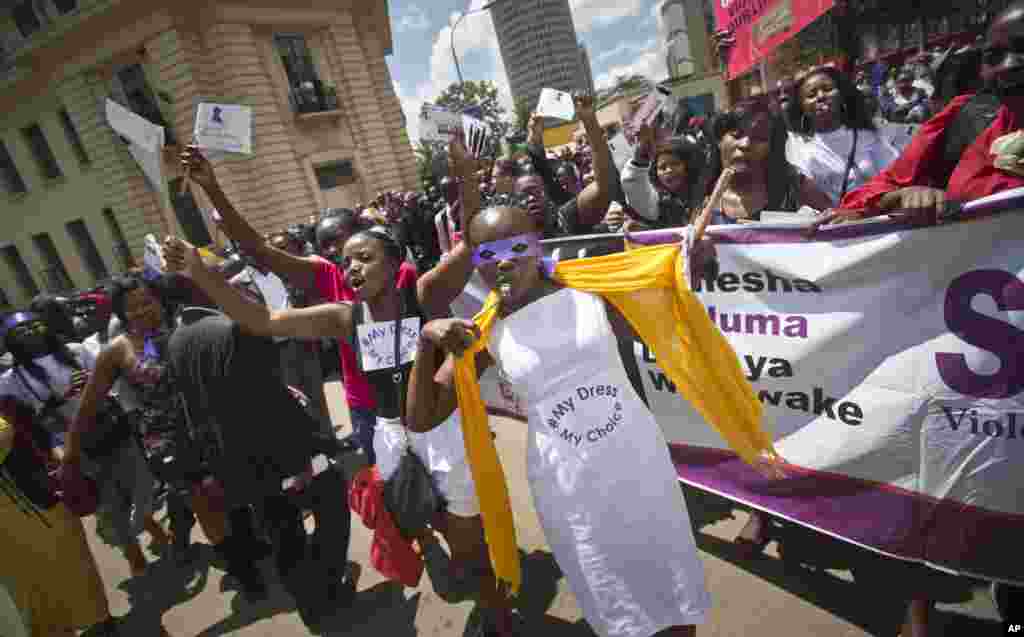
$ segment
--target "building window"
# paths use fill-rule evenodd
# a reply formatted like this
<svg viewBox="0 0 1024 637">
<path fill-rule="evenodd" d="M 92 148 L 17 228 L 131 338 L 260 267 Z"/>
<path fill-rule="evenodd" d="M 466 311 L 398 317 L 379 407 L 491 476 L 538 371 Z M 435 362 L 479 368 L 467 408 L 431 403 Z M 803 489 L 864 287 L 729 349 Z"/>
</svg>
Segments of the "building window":
<svg viewBox="0 0 1024 637">
<path fill-rule="evenodd" d="M 15 5 L 11 10 L 11 15 L 19 31 L 23 37 L 27 38 L 42 28 L 42 23 L 33 6 L 32 0 L 23 0 Z"/>
<path fill-rule="evenodd" d="M 112 86 L 112 99 L 152 123 L 165 128 L 165 145 L 176 145 L 176 140 L 172 130 L 166 121 L 157 103 L 155 94 L 147 82 L 143 68 L 139 63 L 122 67 L 114 75 Z"/>
<path fill-rule="evenodd" d="M 77 9 L 77 0 L 51 0 L 54 6 L 61 15 L 67 14 Z"/>
<path fill-rule="evenodd" d="M 11 305 L 9 298 L 5 290 L 0 287 L 0 308 L 4 309 L 5 311 L 9 309 Z"/>
<path fill-rule="evenodd" d="M 130 269 L 134 264 L 134 260 L 122 229 L 112 209 L 108 208 L 104 208 L 102 214 L 113 242 L 115 260 L 118 264 L 122 271 Z"/>
<path fill-rule="evenodd" d="M 3 259 L 14 275 L 15 280 L 21 289 L 23 296 L 30 298 L 34 297 L 39 294 L 40 290 L 18 250 L 14 245 L 8 245 L 2 248 Z"/>
<path fill-rule="evenodd" d="M 289 99 L 294 109 L 299 113 L 317 112 L 336 109 L 338 106 L 336 90 L 323 84 L 318 76 L 312 56 L 304 36 L 296 34 L 279 34 L 274 36 L 275 46 L 284 66 L 289 84 Z"/>
<path fill-rule="evenodd" d="M 87 153 L 67 110 L 62 108 L 59 112 L 59 116 L 66 135 L 67 139 L 80 163 L 84 165 L 90 164 L 90 159 Z"/>
<path fill-rule="evenodd" d="M 11 193 L 23 193 L 27 191 L 25 184 L 5 145 L 0 141 L 0 176 L 2 176 L 6 190 Z"/>
<path fill-rule="evenodd" d="M 109 272 L 94 242 L 84 221 L 80 219 L 66 223 L 67 230 L 84 264 L 89 271 L 94 281 L 98 282 L 108 278 Z"/>
<path fill-rule="evenodd" d="M 201 212 L 190 190 L 181 195 L 182 178 L 179 177 L 169 181 L 169 188 L 172 204 L 187 241 L 196 246 L 206 246 L 212 243 L 212 239 Z"/>
<path fill-rule="evenodd" d="M 57 178 L 62 176 L 62 172 L 41 128 L 38 124 L 33 124 L 21 130 L 23 136 L 33 155 L 39 167 L 41 172 L 46 178 L 51 179 Z"/>
<path fill-rule="evenodd" d="M 64 292 L 72 290 L 74 286 L 66 270 L 54 244 L 49 234 L 41 233 L 32 237 L 36 249 L 45 264 L 43 271 L 43 278 L 46 283 L 47 290 L 52 293 Z"/>
<path fill-rule="evenodd" d="M 345 160 L 322 165 L 315 167 L 314 170 L 319 185 L 321 189 L 326 190 L 349 184 L 354 182 L 354 173 L 353 166 L 351 161 Z"/>
</svg>

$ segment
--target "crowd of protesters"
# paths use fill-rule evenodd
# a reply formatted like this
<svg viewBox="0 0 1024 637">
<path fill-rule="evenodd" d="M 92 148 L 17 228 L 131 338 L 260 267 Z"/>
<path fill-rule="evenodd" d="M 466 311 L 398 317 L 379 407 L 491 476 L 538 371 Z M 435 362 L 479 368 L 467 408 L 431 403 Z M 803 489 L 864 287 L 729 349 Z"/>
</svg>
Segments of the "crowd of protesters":
<svg viewBox="0 0 1024 637">
<path fill-rule="evenodd" d="M 551 153 L 543 145 L 543 118 L 531 117 L 524 145 L 508 141 L 496 159 L 472 158 L 457 138 L 448 148 L 449 174 L 421 192 L 388 192 L 352 209 L 330 209 L 268 236 L 257 232 L 221 190 L 214 169 L 194 147 L 183 152 L 181 163 L 220 214 L 219 225 L 233 250 L 217 265 L 177 238 L 164 245 L 168 273 L 132 272 L 115 280 L 108 291 L 110 321 L 95 338 L 80 342 L 68 316 L 51 297 L 4 318 L 1 335 L 13 362 L 0 378 L 0 542 L 11 548 L 2 579 L 34 636 L 67 635 L 93 625 L 97 636 L 118 634 L 79 517 L 98 512 L 105 539 L 123 551 L 134 577 L 145 574 L 150 564 L 138 540 L 143 532 L 181 564 L 196 558 L 189 539 L 195 522 L 254 603 L 268 590 L 257 562 L 273 554 L 278 572 L 311 627 L 350 602 L 358 592 L 348 561 L 350 506 L 374 532 L 373 566 L 392 579 L 414 586 L 426 561 L 436 590 L 451 602 L 474 595 L 483 611 L 478 634 L 521 634 L 495 555 L 496 534 L 488 528 L 467 450 L 471 446 L 453 386 L 455 357 L 482 336 L 470 322 L 449 319 L 451 305 L 476 273 L 499 295 L 494 345 L 477 351 L 479 369 L 496 364 L 537 401 L 548 395 L 552 374 L 533 367 L 559 369 L 558 326 L 586 341 L 577 359 L 614 370 L 615 335 L 633 332 L 613 307 L 576 289 L 567 297 L 539 261 L 541 238 L 688 226 L 700 218 L 714 225 L 758 222 L 765 211 L 815 214 L 816 225 L 890 214 L 925 226 L 940 221 L 949 205 L 1024 185 L 1020 163 L 988 152 L 994 141 L 1019 130 L 1024 120 L 1024 4 L 1016 4 L 995 19 L 983 44 L 930 54 L 902 68 L 853 74 L 829 65 L 805 70 L 772 92 L 722 112 L 694 118 L 682 107 L 673 115 L 623 130 L 633 155 L 619 166 L 613 159 L 610 132 L 599 126 L 592 97 L 575 98 L 583 132 L 572 146 Z M 626 481 L 609 465 L 578 467 L 571 458 L 530 457 L 535 498 L 546 534 L 590 625 L 601 635 L 692 635 L 711 604 L 692 537 L 676 527 L 673 563 L 662 569 L 649 554 L 612 542 L 616 525 L 581 488 L 561 485 L 562 477 L 588 471 Z M 383 487 L 411 452 L 421 459 L 447 506 L 427 526 L 410 532 L 387 509 Z M 617 582 L 622 609 L 602 608 L 595 585 L 571 556 L 576 542 L 571 519 L 583 519 Z M 672 475 L 649 482 L 660 494 L 656 511 L 642 497 L 634 514 L 690 524 Z M 904 637 L 928 636 L 931 596 L 923 579 L 910 573 Z M 336 368 L 342 377 L 353 433 L 341 439 L 332 425 L 322 384 Z M 566 315 L 600 327 L 584 338 L 572 320 L 537 331 L 527 309 L 548 296 L 562 300 Z M 771 539 L 771 517 L 756 512 L 735 540 L 753 560 Z M 665 445 L 638 399 L 622 398 L 655 447 Z M 884 133 L 885 122 L 922 124 L 908 145 L 897 144 Z M 368 469 L 346 477 L 334 460 L 354 450 Z M 392 322 L 395 344 L 383 346 L 372 329 Z M 166 499 L 169 529 L 154 519 L 158 493 Z M 302 511 L 314 512 L 316 533 L 307 539 Z M 1015 589 L 995 588 L 1002 603 Z"/>
</svg>

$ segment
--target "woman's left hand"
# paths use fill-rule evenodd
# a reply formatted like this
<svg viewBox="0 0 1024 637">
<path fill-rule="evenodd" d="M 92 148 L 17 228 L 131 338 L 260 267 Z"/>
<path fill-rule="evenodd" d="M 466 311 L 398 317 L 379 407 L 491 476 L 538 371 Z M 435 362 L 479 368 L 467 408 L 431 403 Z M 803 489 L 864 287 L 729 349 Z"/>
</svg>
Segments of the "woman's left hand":
<svg viewBox="0 0 1024 637">
<path fill-rule="evenodd" d="M 585 123 L 592 122 L 596 122 L 596 111 L 594 107 L 594 96 L 587 94 L 576 94 L 573 98 L 576 114 L 579 119 Z"/>
<path fill-rule="evenodd" d="M 163 251 L 168 271 L 182 273 L 193 276 L 205 267 L 197 248 L 177 237 L 169 236 L 164 240 Z"/>
</svg>

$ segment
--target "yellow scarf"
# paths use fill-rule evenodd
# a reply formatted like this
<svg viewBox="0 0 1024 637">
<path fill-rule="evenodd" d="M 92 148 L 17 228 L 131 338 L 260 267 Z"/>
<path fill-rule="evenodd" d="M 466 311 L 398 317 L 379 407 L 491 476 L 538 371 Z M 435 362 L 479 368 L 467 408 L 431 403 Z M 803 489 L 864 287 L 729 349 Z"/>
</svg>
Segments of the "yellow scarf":
<svg viewBox="0 0 1024 637">
<path fill-rule="evenodd" d="M 702 303 L 691 293 L 684 276 L 677 244 L 639 248 L 614 255 L 561 262 L 555 266 L 555 280 L 568 287 L 600 295 L 615 306 L 656 356 L 658 363 L 680 392 L 746 462 L 753 463 L 763 453 L 776 458 L 771 436 L 762 428 L 762 407 L 741 368 L 736 353 L 709 318 Z M 516 594 L 522 581 L 512 513 L 505 478 L 488 425 L 488 417 L 477 382 L 475 354 L 487 348 L 490 330 L 497 316 L 498 300 L 493 291 L 474 320 L 483 334 L 470 350 L 456 360 L 455 380 L 468 459 L 478 495 L 492 564 L 497 578 Z"/>
</svg>

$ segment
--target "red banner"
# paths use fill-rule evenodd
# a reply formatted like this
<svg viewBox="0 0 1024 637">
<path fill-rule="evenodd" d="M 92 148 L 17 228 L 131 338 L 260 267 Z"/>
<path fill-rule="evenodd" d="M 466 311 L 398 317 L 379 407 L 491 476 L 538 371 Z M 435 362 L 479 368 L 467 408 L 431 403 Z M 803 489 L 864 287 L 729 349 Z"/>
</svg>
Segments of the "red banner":
<svg viewBox="0 0 1024 637">
<path fill-rule="evenodd" d="M 730 30 L 736 41 L 731 48 L 728 59 L 728 78 L 732 79 L 744 73 L 771 53 L 775 48 L 795 35 L 813 21 L 833 7 L 835 0 L 714 0 L 717 28 Z"/>
</svg>

